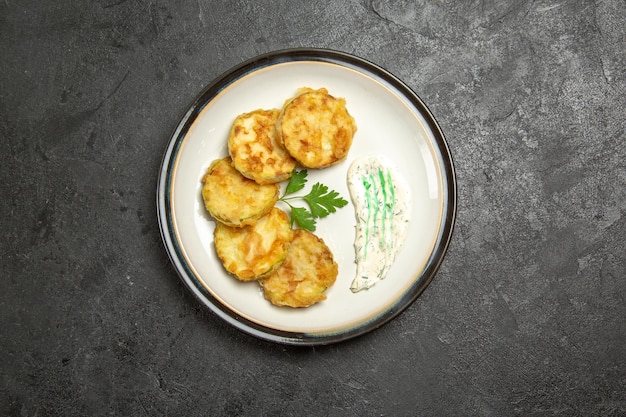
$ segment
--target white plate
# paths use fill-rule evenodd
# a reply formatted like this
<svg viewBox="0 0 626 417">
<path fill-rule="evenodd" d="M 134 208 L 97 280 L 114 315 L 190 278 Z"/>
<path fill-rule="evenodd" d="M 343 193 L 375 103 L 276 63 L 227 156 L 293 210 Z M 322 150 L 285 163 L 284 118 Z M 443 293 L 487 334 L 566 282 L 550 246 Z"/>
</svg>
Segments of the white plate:
<svg viewBox="0 0 626 417">
<path fill-rule="evenodd" d="M 361 335 L 391 320 L 412 303 L 432 280 L 443 258 L 452 232 L 456 206 L 456 188 L 452 161 L 442 131 L 422 101 L 402 82 L 378 66 L 356 57 L 334 51 L 314 49 L 299 49 L 274 52 L 250 60 L 225 73 L 204 90 L 182 118 L 169 143 L 162 163 L 157 192 L 159 223 L 166 250 L 184 283 L 204 305 L 236 328 L 263 339 L 289 344 L 311 345 L 332 343 Z M 327 300 L 308 308 L 298 309 L 274 306 L 265 300 L 257 283 L 243 283 L 228 275 L 217 258 L 213 244 L 214 221 L 204 209 L 201 196 L 201 179 L 211 161 L 228 155 L 227 138 L 232 122 L 238 114 L 260 108 L 278 108 L 302 86 L 314 88 L 326 87 L 332 95 L 346 98 L 348 109 L 359 127 L 346 160 L 330 168 L 309 171 L 306 191 L 317 181 L 324 183 L 350 201 L 346 180 L 347 169 L 354 159 L 367 154 L 377 154 L 392 162 L 399 173 L 408 182 L 413 203 L 410 226 L 405 243 L 386 279 L 369 290 L 354 293 L 349 289 L 356 270 L 353 244 L 356 224 L 352 203 L 325 218 L 318 220 L 316 233 L 329 245 L 340 267 L 335 285 L 327 291 Z"/>
</svg>

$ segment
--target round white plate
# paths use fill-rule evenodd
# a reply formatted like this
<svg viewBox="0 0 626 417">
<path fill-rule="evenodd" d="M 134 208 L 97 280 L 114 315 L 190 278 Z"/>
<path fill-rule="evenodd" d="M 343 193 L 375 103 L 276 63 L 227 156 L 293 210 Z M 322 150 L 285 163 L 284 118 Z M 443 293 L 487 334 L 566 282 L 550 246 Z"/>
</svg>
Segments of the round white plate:
<svg viewBox="0 0 626 417">
<path fill-rule="evenodd" d="M 363 334 L 389 321 L 410 305 L 430 283 L 443 258 L 451 236 L 456 208 L 456 189 L 453 164 L 443 133 L 424 103 L 401 81 L 376 65 L 351 55 L 334 51 L 314 49 L 298 49 L 270 53 L 250 60 L 228 71 L 205 89 L 182 117 L 166 149 L 159 178 L 157 198 L 160 229 L 167 252 L 184 283 L 204 305 L 236 328 L 263 339 L 289 344 L 309 345 L 333 343 Z M 348 110 L 359 127 L 346 160 L 329 168 L 309 171 L 306 193 L 314 183 L 320 182 L 339 192 L 350 203 L 327 217 L 318 220 L 316 232 L 330 247 L 340 267 L 336 283 L 326 292 L 327 300 L 308 308 L 298 309 L 274 306 L 265 300 L 258 284 L 254 282 L 243 283 L 228 275 L 216 255 L 213 240 L 214 221 L 204 208 L 201 195 L 201 179 L 212 160 L 228 156 L 227 138 L 233 120 L 238 114 L 261 108 L 279 108 L 303 86 L 314 88 L 326 88 L 333 96 L 346 98 Z M 388 160 L 409 184 L 412 206 L 410 227 L 402 249 L 386 278 L 370 289 L 354 293 L 349 288 L 356 272 L 354 242 L 356 221 L 346 182 L 347 169 L 355 158 L 370 154 L 377 154 Z"/>
</svg>

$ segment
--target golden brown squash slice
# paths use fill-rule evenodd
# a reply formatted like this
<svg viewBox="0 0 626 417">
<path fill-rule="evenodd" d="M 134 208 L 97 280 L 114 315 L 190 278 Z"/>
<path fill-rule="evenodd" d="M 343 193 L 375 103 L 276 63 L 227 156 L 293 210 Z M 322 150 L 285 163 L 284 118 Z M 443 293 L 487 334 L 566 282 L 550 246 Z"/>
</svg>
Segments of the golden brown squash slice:
<svg viewBox="0 0 626 417">
<path fill-rule="evenodd" d="M 296 166 L 296 160 L 276 141 L 276 124 L 279 114 L 279 109 L 267 110 L 260 109 L 247 113 L 243 113 L 236 118 L 231 129 L 228 140 L 229 153 L 233 161 L 233 166 L 244 176 L 254 180 L 260 184 L 273 184 L 290 178 Z"/>
<path fill-rule="evenodd" d="M 202 195 L 205 207 L 212 216 L 219 222 L 234 227 L 241 227 L 255 223 L 261 217 L 269 212 L 275 204 L 279 196 L 279 188 L 278 184 L 262 185 L 241 175 L 232 165 L 231 157 L 213 161 L 202 179 Z"/>
<path fill-rule="evenodd" d="M 307 230 L 301 229 L 296 229 L 287 256 L 280 266 L 271 274 L 259 281 L 264 293 L 265 298 L 277 306 L 302 307 L 307 307 L 326 299 L 325 290 L 335 283 L 338 273 L 338 264 L 334 261 L 332 253 L 323 240 Z"/>
<path fill-rule="evenodd" d="M 325 88 L 315 90 L 308 88 L 301 88 L 295 97 L 287 101 L 284 105 L 276 125 L 277 139 L 292 156 L 302 165 L 309 168 L 321 168 L 329 166 L 343 160 L 347 155 L 357 129 L 355 120 L 347 111 L 345 99 L 332 97 Z"/>
<path fill-rule="evenodd" d="M 237 228 L 218 223 L 214 233 L 214 241 L 217 254 L 227 271 L 242 281 L 249 281 L 257 279 L 274 271 L 284 260 L 293 237 L 293 231 L 290 226 L 290 220 L 285 212 L 277 208 L 273 208 L 268 214 L 262 217 L 253 225 Z"/>
</svg>

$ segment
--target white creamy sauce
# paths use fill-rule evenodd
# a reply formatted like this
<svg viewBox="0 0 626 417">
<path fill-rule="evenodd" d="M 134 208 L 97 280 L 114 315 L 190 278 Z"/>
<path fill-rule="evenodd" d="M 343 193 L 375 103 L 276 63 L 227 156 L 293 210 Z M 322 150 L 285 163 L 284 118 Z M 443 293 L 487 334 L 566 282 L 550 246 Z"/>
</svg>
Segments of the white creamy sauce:
<svg viewBox="0 0 626 417">
<path fill-rule="evenodd" d="M 357 269 L 355 277 L 350 287 L 353 292 L 371 288 L 379 281 L 385 278 L 403 244 L 407 232 L 410 215 L 410 196 L 408 187 L 405 182 L 393 168 L 379 157 L 374 155 L 369 155 L 356 159 L 351 165 L 347 174 L 347 181 L 351 198 L 355 209 L 356 223 L 355 249 Z"/>
</svg>

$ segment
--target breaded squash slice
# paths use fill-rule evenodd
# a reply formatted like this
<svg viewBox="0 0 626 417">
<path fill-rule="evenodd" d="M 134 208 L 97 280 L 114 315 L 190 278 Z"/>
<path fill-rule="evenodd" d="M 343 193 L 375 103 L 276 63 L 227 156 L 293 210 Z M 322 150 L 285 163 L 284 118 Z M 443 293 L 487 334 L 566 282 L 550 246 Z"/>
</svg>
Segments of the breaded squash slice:
<svg viewBox="0 0 626 417">
<path fill-rule="evenodd" d="M 265 298 L 275 305 L 279 306 L 300 307 L 307 307 L 326 299 L 325 290 L 335 283 L 338 273 L 338 264 L 334 261 L 332 253 L 323 240 L 307 230 L 301 229 L 296 229 L 287 256 L 280 266 L 271 274 L 259 281 L 264 293 Z"/>
<path fill-rule="evenodd" d="M 242 175 L 255 181 L 260 184 L 273 184 L 290 178 L 296 166 L 296 161 L 276 140 L 276 124 L 280 111 L 277 109 L 267 110 L 261 109 L 239 115 L 234 121 L 228 139 L 228 150 L 233 161 L 233 165 Z"/>
<path fill-rule="evenodd" d="M 345 99 L 332 97 L 325 88 L 315 90 L 308 88 L 301 88 L 295 97 L 285 102 L 276 125 L 277 139 L 292 156 L 303 166 L 309 168 L 323 168 L 334 164 L 344 159 L 347 155 L 352 143 L 357 128 L 355 120 L 347 111 Z"/>
<path fill-rule="evenodd" d="M 241 175 L 232 165 L 231 157 L 227 157 L 212 162 L 202 180 L 202 195 L 205 207 L 210 214 L 220 223 L 234 227 L 241 227 L 255 223 L 261 217 L 269 212 L 278 200 L 279 194 L 279 188 L 278 184 L 262 185 Z"/>
<path fill-rule="evenodd" d="M 245 281 L 255 280 L 274 271 L 284 260 L 294 235 L 290 225 L 290 220 L 285 212 L 277 208 L 273 208 L 268 214 L 262 217 L 253 225 L 237 228 L 218 223 L 214 233 L 214 242 L 217 254 L 226 270 L 240 280 Z"/>
</svg>

